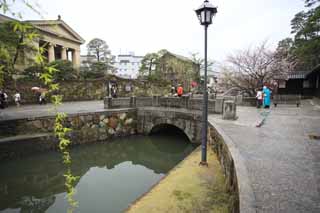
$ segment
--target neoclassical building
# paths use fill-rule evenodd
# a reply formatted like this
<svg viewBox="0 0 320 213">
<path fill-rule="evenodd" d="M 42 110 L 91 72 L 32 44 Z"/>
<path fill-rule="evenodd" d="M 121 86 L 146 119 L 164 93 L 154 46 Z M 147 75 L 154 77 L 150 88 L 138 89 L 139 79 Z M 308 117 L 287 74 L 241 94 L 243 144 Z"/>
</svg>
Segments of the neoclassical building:
<svg viewBox="0 0 320 213">
<path fill-rule="evenodd" d="M 39 47 L 43 47 L 47 50 L 44 53 L 49 63 L 50 62 L 61 59 L 64 60 L 70 60 L 73 64 L 76 69 L 80 67 L 80 45 L 85 43 L 85 40 L 68 25 L 58 16 L 58 20 L 31 20 L 23 21 L 33 25 L 37 29 L 40 36 L 35 42 L 34 40 L 34 46 Z M 31 65 L 30 64 L 27 59 L 33 53 L 24 53 L 24 59 L 20 59 L 20 64 L 18 64 L 18 69 L 23 69 Z M 6 16 L 0 14 L 0 23 L 7 21 L 12 21 L 16 20 Z"/>
</svg>

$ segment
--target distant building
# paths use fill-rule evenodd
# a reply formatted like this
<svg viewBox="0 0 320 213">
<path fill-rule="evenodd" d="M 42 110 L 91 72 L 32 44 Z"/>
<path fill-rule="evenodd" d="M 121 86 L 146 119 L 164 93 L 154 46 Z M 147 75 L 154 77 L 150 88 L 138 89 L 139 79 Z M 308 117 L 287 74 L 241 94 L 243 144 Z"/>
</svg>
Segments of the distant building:
<svg viewBox="0 0 320 213">
<path fill-rule="evenodd" d="M 137 78 L 143 57 L 144 56 L 134 56 L 136 55 L 132 52 L 128 54 L 121 54 L 116 57 L 116 60 L 114 65 L 116 69 L 115 74 L 120 77 L 133 79 Z"/>
<path fill-rule="evenodd" d="M 168 51 L 164 50 L 161 57 L 160 58 L 159 63 L 161 67 L 160 68 L 161 71 L 163 75 L 163 78 L 168 81 L 171 82 L 171 85 L 176 86 L 181 83 L 185 89 L 185 91 L 189 91 L 191 89 L 191 85 L 192 81 L 199 82 L 200 78 L 200 65 L 196 63 L 189 58 L 176 54 L 172 53 Z"/>
<path fill-rule="evenodd" d="M 36 47 L 44 46 L 46 50 L 44 54 L 48 62 L 51 62 L 58 59 L 67 60 L 71 60 L 75 68 L 80 68 L 80 45 L 86 41 L 78 34 L 58 16 L 58 20 L 28 20 L 22 22 L 29 23 L 34 26 L 40 35 L 37 39 L 33 41 L 33 45 Z M 34 54 L 32 51 L 24 51 L 19 57 L 19 63 L 16 68 L 19 70 L 22 70 L 32 65 L 31 58 L 33 58 Z M 0 14 L 0 24 L 8 21 L 18 21 L 14 19 Z"/>
<path fill-rule="evenodd" d="M 313 69 L 309 71 L 296 71 L 289 73 L 289 75 L 285 77 L 287 78 L 282 77 L 278 77 L 276 81 L 277 81 L 277 89 L 279 94 L 299 94 L 305 96 L 315 96 L 320 98 L 320 64 Z"/>
</svg>

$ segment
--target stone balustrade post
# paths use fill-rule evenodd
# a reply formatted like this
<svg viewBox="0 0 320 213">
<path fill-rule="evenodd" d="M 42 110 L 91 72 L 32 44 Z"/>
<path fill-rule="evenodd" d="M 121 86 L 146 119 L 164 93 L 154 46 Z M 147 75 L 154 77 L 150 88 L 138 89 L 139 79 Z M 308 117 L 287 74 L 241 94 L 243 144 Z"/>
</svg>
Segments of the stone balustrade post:
<svg viewBox="0 0 320 213">
<path fill-rule="evenodd" d="M 184 101 L 183 107 L 186 109 L 189 109 L 189 103 L 190 97 L 188 96 L 184 96 L 182 97 Z"/>
<path fill-rule="evenodd" d="M 223 106 L 223 111 L 222 118 L 226 120 L 236 120 L 237 116 L 236 118 L 236 104 L 234 100 L 226 100 L 228 101 L 224 101 Z"/>
<path fill-rule="evenodd" d="M 236 98 L 236 104 L 238 105 L 242 105 L 243 100 L 243 96 L 241 95 L 237 95 Z"/>
<path fill-rule="evenodd" d="M 159 106 L 159 100 L 160 96 L 153 96 L 152 105 L 152 106 L 157 107 Z"/>
<path fill-rule="evenodd" d="M 223 104 L 224 100 L 223 97 L 217 97 L 215 100 L 215 111 L 214 109 L 215 113 L 222 113 L 223 109 Z"/>
<path fill-rule="evenodd" d="M 105 97 L 104 100 L 104 109 L 110 109 L 112 106 L 112 100 L 111 99 L 113 98 L 109 97 Z"/>
<path fill-rule="evenodd" d="M 112 97 L 108 97 L 108 108 L 111 109 L 112 107 Z"/>
<path fill-rule="evenodd" d="M 131 98 L 130 96 L 130 107 L 135 108 L 136 106 L 136 97 L 132 96 Z"/>
</svg>

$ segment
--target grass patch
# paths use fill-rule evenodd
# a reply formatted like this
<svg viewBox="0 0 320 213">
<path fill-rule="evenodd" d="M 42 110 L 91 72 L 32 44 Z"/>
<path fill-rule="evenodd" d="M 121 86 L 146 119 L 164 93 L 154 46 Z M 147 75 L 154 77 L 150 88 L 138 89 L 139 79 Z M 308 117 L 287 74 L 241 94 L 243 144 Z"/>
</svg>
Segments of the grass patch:
<svg viewBox="0 0 320 213">
<path fill-rule="evenodd" d="M 130 207 L 127 212 L 132 213 L 163 213 L 167 212 L 174 213 L 204 213 L 215 212 L 219 213 L 230 212 L 233 198 L 227 191 L 225 184 L 225 179 L 216 156 L 212 150 L 208 148 L 208 160 L 209 166 L 205 167 L 199 166 L 199 163 L 201 155 L 201 151 L 199 147 L 173 170 L 157 185 L 147 194 Z"/>
</svg>

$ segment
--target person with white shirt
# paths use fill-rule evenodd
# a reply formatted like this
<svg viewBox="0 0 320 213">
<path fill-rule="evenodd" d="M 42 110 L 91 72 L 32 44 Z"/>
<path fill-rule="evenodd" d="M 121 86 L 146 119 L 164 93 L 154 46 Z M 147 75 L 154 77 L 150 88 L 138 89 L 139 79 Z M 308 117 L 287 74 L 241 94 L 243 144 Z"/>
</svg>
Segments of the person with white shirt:
<svg viewBox="0 0 320 213">
<path fill-rule="evenodd" d="M 257 101 L 257 108 L 260 108 L 262 106 L 263 100 L 263 92 L 261 90 L 257 89 L 257 93 L 256 97 Z"/>
<path fill-rule="evenodd" d="M 14 96 L 14 100 L 18 108 L 19 107 L 20 107 L 21 100 L 21 96 L 19 92 L 17 91 L 15 95 Z"/>
</svg>

